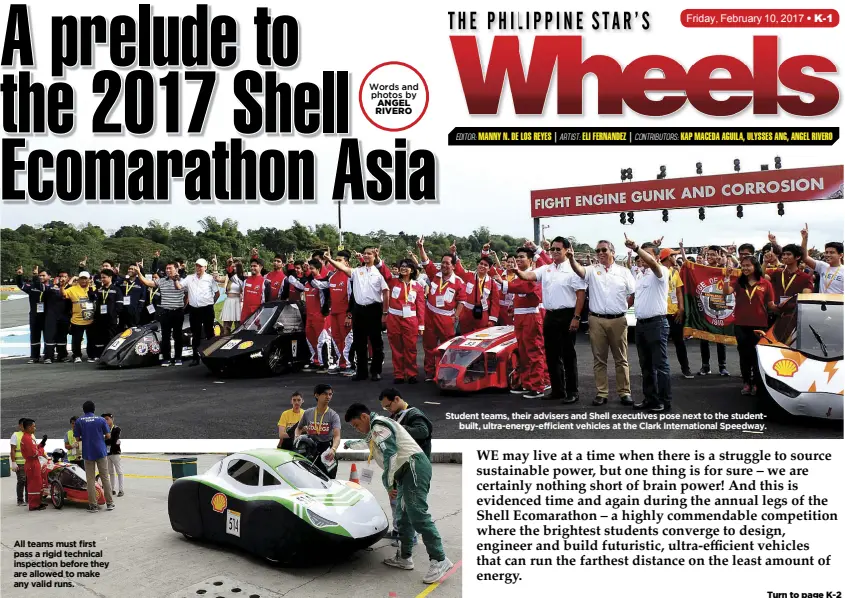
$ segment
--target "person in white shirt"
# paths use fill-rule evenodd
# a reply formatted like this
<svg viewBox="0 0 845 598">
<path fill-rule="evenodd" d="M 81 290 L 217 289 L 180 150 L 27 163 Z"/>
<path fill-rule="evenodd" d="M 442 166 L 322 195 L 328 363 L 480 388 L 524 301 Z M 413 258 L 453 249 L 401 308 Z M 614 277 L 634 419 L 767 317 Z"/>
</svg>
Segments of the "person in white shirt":
<svg viewBox="0 0 845 598">
<path fill-rule="evenodd" d="M 843 242 L 829 242 L 825 244 L 825 261 L 815 260 L 809 256 L 807 249 L 808 241 L 808 227 L 806 223 L 801 232 L 802 240 L 802 261 L 819 275 L 819 292 L 825 294 L 842 294 L 845 277 L 843 270 Z"/>
<path fill-rule="evenodd" d="M 195 274 L 187 276 L 181 284 L 187 290 L 187 301 L 190 308 L 188 312 L 192 336 L 193 361 L 188 365 L 193 366 L 199 365 L 200 361 L 199 354 L 199 346 L 204 333 L 206 339 L 214 338 L 214 305 L 219 297 L 220 293 L 218 285 L 214 277 L 206 272 L 208 264 L 205 259 L 201 258 L 195 261 Z"/>
<path fill-rule="evenodd" d="M 372 381 L 380 381 L 384 356 L 384 342 L 382 336 L 382 326 L 386 321 L 388 306 L 388 285 L 375 263 L 377 253 L 375 247 L 366 247 L 359 258 L 364 265 L 353 269 L 345 263 L 333 260 L 327 252 L 324 256 L 335 268 L 350 277 L 352 284 L 352 291 L 355 303 L 352 315 L 353 350 L 357 364 L 356 374 L 352 379 L 356 381 L 368 379 L 368 342 L 372 347 L 372 361 L 369 367 Z"/>
<path fill-rule="evenodd" d="M 573 254 L 569 254 L 569 262 L 575 272 L 588 283 L 589 291 L 589 333 L 594 362 L 596 393 L 593 405 L 601 405 L 607 402 L 609 391 L 607 368 L 608 349 L 612 353 L 615 363 L 617 391 L 621 402 L 626 405 L 632 405 L 628 359 L 628 338 L 626 312 L 632 302 L 631 297 L 635 290 L 635 281 L 629 269 L 624 266 L 615 263 L 615 252 L 613 244 L 606 240 L 600 240 L 595 247 L 599 263 L 585 268 L 576 261 Z"/>
<path fill-rule="evenodd" d="M 666 316 L 668 307 L 666 298 L 668 293 L 670 271 L 657 260 L 655 243 L 648 242 L 640 246 L 626 236 L 625 245 L 635 252 L 648 268 L 636 282 L 635 296 L 636 334 L 636 343 L 643 380 L 644 401 L 634 404 L 633 409 L 646 409 L 652 412 L 663 412 L 671 409 L 671 391 L 668 347 L 669 326 Z"/>
<path fill-rule="evenodd" d="M 568 255 L 572 256 L 570 240 L 558 236 L 551 242 L 550 251 L 554 262 L 529 270 L 516 270 L 517 276 L 524 280 L 541 282 L 542 296 L 545 313 L 543 324 L 544 347 L 551 386 L 550 399 L 560 398 L 564 403 L 576 403 L 579 399 L 577 355 L 575 349 L 576 334 L 579 327 L 587 286 L 585 282 L 566 261 Z"/>
</svg>

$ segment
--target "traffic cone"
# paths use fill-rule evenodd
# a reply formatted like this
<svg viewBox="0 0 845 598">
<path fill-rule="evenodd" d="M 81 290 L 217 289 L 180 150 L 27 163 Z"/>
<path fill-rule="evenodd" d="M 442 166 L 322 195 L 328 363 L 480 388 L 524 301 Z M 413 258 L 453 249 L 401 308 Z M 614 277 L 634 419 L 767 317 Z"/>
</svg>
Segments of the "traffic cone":
<svg viewBox="0 0 845 598">
<path fill-rule="evenodd" d="M 357 467 L 355 463 L 352 463 L 350 473 L 349 481 L 355 483 L 360 484 L 360 479 L 358 474 Z"/>
</svg>

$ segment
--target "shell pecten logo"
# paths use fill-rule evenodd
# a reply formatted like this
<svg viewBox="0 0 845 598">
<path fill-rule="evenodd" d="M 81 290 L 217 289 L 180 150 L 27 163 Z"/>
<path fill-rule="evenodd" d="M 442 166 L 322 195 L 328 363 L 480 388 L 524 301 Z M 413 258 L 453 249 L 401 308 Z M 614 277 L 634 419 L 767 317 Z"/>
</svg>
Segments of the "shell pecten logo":
<svg viewBox="0 0 845 598">
<path fill-rule="evenodd" d="M 798 370 L 798 365 L 793 359 L 780 359 L 773 364 L 772 368 L 778 376 L 785 377 L 792 377 Z"/>
<path fill-rule="evenodd" d="M 211 505 L 214 511 L 220 513 L 224 512 L 227 507 L 227 497 L 225 494 L 218 492 L 212 497 L 211 501 Z"/>
</svg>

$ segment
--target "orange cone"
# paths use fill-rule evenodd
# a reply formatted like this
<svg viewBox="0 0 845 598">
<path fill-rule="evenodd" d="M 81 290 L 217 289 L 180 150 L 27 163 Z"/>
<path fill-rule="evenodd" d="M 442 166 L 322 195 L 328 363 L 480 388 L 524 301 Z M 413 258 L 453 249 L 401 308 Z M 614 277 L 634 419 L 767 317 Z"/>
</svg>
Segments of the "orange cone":
<svg viewBox="0 0 845 598">
<path fill-rule="evenodd" d="M 357 467 L 355 463 L 354 462 L 351 466 L 349 481 L 355 483 L 360 484 L 360 479 L 358 474 Z"/>
</svg>

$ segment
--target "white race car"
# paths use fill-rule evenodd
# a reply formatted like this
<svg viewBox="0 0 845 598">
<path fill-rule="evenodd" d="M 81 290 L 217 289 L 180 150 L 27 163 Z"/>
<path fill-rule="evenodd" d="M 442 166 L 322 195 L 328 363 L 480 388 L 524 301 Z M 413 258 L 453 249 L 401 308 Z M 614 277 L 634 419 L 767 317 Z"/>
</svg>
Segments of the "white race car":
<svg viewBox="0 0 845 598">
<path fill-rule="evenodd" d="M 301 454 L 278 449 L 257 449 L 227 456 L 203 474 L 177 479 L 169 491 L 168 510 L 172 528 L 191 539 L 203 539 L 234 545 L 274 562 L 289 564 L 309 563 L 322 555 L 341 558 L 356 550 L 368 548 L 384 536 L 389 525 L 386 516 L 373 494 L 356 483 L 330 480 Z"/>
<path fill-rule="evenodd" d="M 843 394 L 845 390 L 845 374 L 842 367 L 843 355 L 843 295 L 827 294 L 799 294 L 787 304 L 788 312 L 781 315 L 772 327 L 763 334 L 757 346 L 758 366 L 762 380 L 771 398 L 788 414 L 838 420 L 843 420 Z"/>
</svg>

